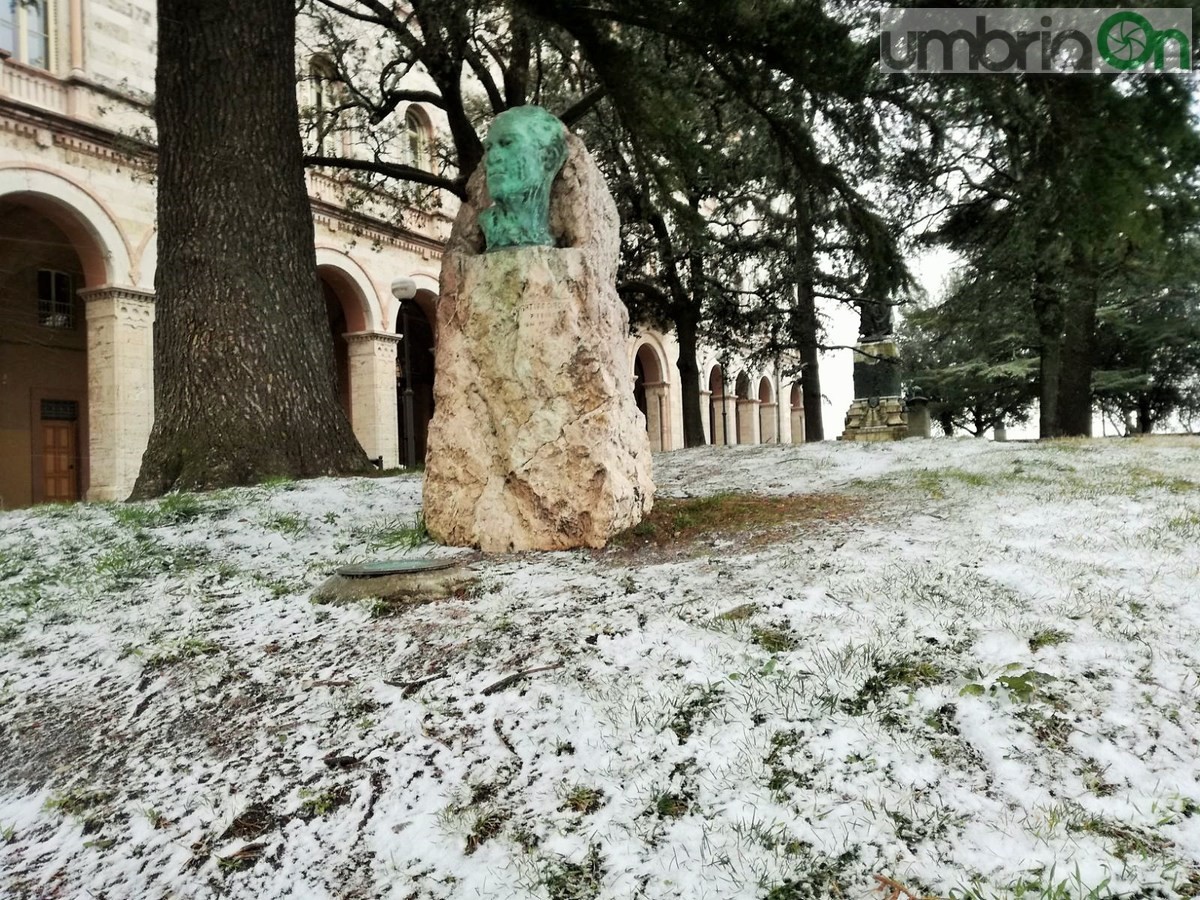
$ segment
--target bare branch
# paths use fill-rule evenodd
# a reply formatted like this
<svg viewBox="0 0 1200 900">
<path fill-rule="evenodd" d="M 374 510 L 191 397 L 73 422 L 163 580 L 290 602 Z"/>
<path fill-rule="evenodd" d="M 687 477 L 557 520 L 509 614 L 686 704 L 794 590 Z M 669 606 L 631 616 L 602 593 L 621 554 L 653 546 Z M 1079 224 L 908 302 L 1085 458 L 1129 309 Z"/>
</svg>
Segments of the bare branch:
<svg viewBox="0 0 1200 900">
<path fill-rule="evenodd" d="M 306 166 L 323 166 L 348 170 L 367 172 L 445 190 L 462 199 L 466 200 L 466 188 L 465 179 L 449 179 L 410 165 L 390 163 L 381 161 L 361 160 L 339 157 L 308 155 L 303 160 Z"/>
</svg>

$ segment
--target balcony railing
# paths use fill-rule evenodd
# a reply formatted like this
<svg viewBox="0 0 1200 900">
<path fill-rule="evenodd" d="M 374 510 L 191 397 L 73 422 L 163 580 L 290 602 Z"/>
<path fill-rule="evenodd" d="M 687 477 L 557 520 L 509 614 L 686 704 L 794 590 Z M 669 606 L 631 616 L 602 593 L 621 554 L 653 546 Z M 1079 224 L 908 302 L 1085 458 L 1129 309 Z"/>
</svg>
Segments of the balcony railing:
<svg viewBox="0 0 1200 900">
<path fill-rule="evenodd" d="M 55 112 L 64 114 L 68 113 L 68 91 L 64 82 L 47 72 L 22 65 L 11 60 L 2 60 L 0 64 L 0 98 L 13 100 Z"/>
</svg>

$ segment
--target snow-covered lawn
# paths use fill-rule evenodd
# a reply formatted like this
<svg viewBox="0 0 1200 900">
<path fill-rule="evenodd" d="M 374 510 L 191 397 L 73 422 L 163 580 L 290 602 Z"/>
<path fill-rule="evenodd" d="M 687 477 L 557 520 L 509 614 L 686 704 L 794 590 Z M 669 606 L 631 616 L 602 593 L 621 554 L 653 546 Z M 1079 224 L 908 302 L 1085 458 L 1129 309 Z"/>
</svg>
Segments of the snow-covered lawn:
<svg viewBox="0 0 1200 900">
<path fill-rule="evenodd" d="M 697 449 L 655 458 L 660 496 L 824 494 L 842 513 L 763 534 L 708 535 L 692 547 L 484 557 L 471 595 L 386 615 L 377 604 L 314 606 L 308 596 L 335 566 L 358 558 L 450 552 L 406 543 L 419 510 L 420 482 L 412 477 L 287 483 L 144 503 L 54 507 L 0 514 L 0 896 L 21 897 L 751 898 L 868 897 L 882 875 L 918 896 L 1171 897 L 1200 895 L 1200 440 L 993 444 L 966 439 L 889 444 Z M 549 667 L 489 692 L 506 675 Z"/>
</svg>

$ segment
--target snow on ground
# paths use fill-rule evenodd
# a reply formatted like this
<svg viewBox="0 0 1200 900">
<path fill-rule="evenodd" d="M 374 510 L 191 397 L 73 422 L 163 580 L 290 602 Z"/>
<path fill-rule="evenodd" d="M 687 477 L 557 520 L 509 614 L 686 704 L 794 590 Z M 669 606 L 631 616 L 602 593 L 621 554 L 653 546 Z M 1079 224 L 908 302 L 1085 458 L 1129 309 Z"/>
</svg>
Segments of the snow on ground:
<svg viewBox="0 0 1200 900">
<path fill-rule="evenodd" d="M 286 483 L 143 503 L 64 506 L 0 514 L 0 895 L 11 897 L 763 898 L 868 897 L 882 875 L 920 896 L 1181 897 L 1200 894 L 1200 441 L 1170 440 L 1004 444 L 945 439 L 894 444 L 695 449 L 655 457 L 660 496 L 702 496 L 724 491 L 846 495 L 862 500 L 857 514 L 764 536 L 712 535 L 686 552 L 610 551 L 486 556 L 470 595 L 384 616 L 378 605 L 314 606 L 307 597 L 335 566 L 363 557 L 450 553 L 405 543 L 420 506 L 420 481 L 411 477 Z M 508 675 L 546 667 L 496 690 L 484 691 Z"/>
</svg>

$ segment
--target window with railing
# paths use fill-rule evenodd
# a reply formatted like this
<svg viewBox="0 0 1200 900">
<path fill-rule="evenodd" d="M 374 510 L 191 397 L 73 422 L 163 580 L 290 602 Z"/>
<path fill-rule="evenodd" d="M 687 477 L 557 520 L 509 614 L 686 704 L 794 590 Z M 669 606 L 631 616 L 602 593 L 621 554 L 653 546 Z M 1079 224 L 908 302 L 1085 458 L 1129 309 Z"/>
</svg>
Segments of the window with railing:
<svg viewBox="0 0 1200 900">
<path fill-rule="evenodd" d="M 75 299 L 71 275 L 63 272 L 43 269 L 38 271 L 37 278 L 38 296 L 37 300 L 39 325 L 49 328 L 60 329 L 73 329 L 75 325 Z"/>
<path fill-rule="evenodd" d="M 0 0 L 0 49 L 15 61 L 34 67 L 46 69 L 51 68 L 52 50 L 51 8 L 49 0 Z"/>
</svg>

